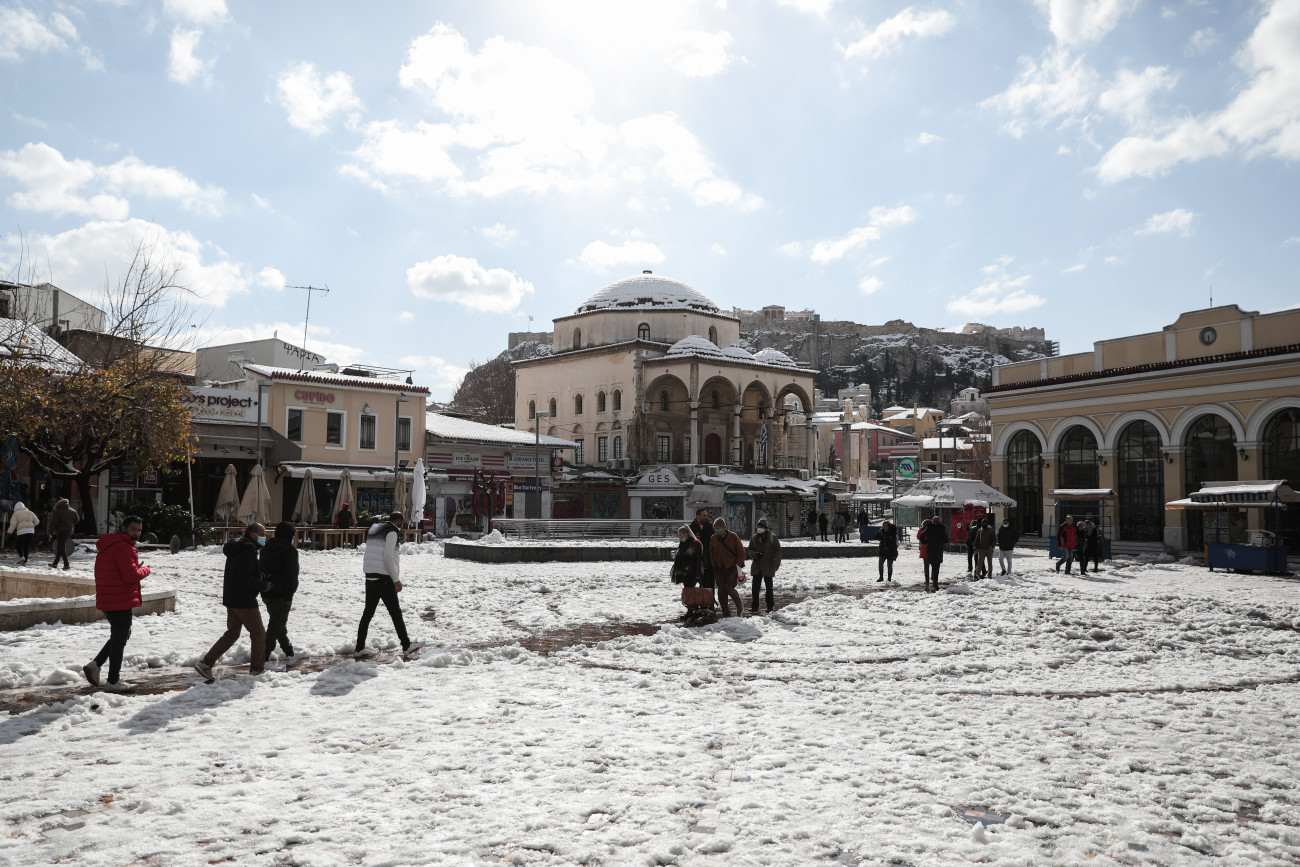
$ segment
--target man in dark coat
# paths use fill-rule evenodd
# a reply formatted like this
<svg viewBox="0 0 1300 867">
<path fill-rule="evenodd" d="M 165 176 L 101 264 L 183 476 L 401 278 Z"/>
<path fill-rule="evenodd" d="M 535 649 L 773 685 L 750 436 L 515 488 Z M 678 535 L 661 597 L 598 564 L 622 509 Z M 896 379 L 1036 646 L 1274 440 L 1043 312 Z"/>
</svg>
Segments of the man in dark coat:
<svg viewBox="0 0 1300 867">
<path fill-rule="evenodd" d="M 824 510 L 818 513 L 817 523 L 822 542 L 828 541 L 827 536 L 827 532 L 829 524 L 829 520 Z"/>
<path fill-rule="evenodd" d="M 924 562 L 925 578 L 925 588 L 927 592 L 937 592 L 939 572 L 943 560 L 944 548 L 949 540 L 948 534 L 939 517 L 936 516 L 923 523 L 918 533 L 918 541 L 925 546 L 925 558 Z"/>
<path fill-rule="evenodd" d="M 130 636 L 134 608 L 142 603 L 140 581 L 150 575 L 150 568 L 140 564 L 135 544 L 141 535 L 142 523 L 140 517 L 128 516 L 123 519 L 119 532 L 106 534 L 97 541 L 97 553 L 94 570 L 96 590 L 96 609 L 103 611 L 110 626 L 110 637 L 97 656 L 82 669 L 87 681 L 97 687 L 101 685 L 100 670 L 106 660 L 110 664 L 106 689 L 115 692 L 126 692 L 134 687 L 119 679 L 125 646 Z"/>
<path fill-rule="evenodd" d="M 50 531 L 54 536 L 54 560 L 51 568 L 57 568 L 61 559 L 64 565 L 62 569 L 67 570 L 71 567 L 68 560 L 68 550 L 70 541 L 80 517 L 66 498 L 62 498 L 57 501 L 51 517 Z"/>
<path fill-rule="evenodd" d="M 751 615 L 758 611 L 760 589 L 765 585 L 765 600 L 767 613 L 771 614 L 774 604 L 773 579 L 781 564 L 781 542 L 771 533 L 766 518 L 759 518 L 756 532 L 748 546 L 748 552 L 750 560 L 752 582 Z"/>
<path fill-rule="evenodd" d="M 233 646 L 239 638 L 243 629 L 247 629 L 251 643 L 249 670 L 250 675 L 261 675 L 265 662 L 265 631 L 257 598 L 266 587 L 259 564 L 259 555 L 266 538 L 266 528 L 260 523 L 248 524 L 241 537 L 226 543 L 222 550 L 226 558 L 223 581 L 222 603 L 227 609 L 227 629 L 200 661 L 194 665 L 196 672 L 207 681 L 213 680 L 213 667 L 225 652 Z"/>
<path fill-rule="evenodd" d="M 337 529 L 352 529 L 356 524 L 348 503 L 343 503 L 341 508 L 337 514 L 335 519 L 334 526 Z"/>
<path fill-rule="evenodd" d="M 1008 518 L 1004 518 L 1002 525 L 997 532 L 997 544 L 999 551 L 998 556 L 1001 569 L 1000 575 L 1010 575 L 1012 570 L 1013 551 L 1019 539 L 1019 534 Z"/>
<path fill-rule="evenodd" d="M 701 587 L 710 588 L 715 588 L 713 565 L 711 559 L 707 554 L 713 533 L 713 529 L 708 510 L 700 507 L 696 512 L 694 521 L 689 525 L 692 533 L 700 542 L 705 554 L 702 559 L 700 571 L 701 575 L 699 581 Z"/>
<path fill-rule="evenodd" d="M 714 534 L 710 542 L 709 557 L 712 561 L 719 600 L 724 618 L 730 617 L 727 604 L 728 598 L 735 601 L 738 617 L 744 617 L 743 603 L 736 588 L 739 575 L 745 563 L 746 557 L 744 543 L 737 534 L 729 530 L 723 517 L 714 521 Z"/>
<path fill-rule="evenodd" d="M 285 655 L 287 665 L 296 655 L 287 633 L 287 620 L 299 582 L 299 566 L 298 551 L 293 542 L 296 527 L 291 523 L 282 521 L 276 525 L 273 536 L 260 551 L 259 568 L 269 588 L 262 591 L 262 598 L 267 610 L 268 617 L 265 658 L 269 662 L 277 641 Z"/>
</svg>

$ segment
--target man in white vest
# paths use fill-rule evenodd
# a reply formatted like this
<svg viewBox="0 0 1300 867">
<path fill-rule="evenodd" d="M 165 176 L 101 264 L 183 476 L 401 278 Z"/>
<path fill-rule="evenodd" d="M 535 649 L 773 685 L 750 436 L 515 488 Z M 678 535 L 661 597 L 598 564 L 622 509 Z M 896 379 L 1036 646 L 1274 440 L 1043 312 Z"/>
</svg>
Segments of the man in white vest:
<svg viewBox="0 0 1300 867">
<path fill-rule="evenodd" d="M 355 656 L 359 658 L 373 656 L 375 652 L 366 648 L 366 641 L 369 625 L 379 602 L 383 601 L 390 615 L 404 654 L 419 649 L 420 644 L 411 642 L 407 633 L 398 598 L 402 585 L 400 578 L 400 528 L 404 521 L 404 514 L 394 511 L 387 521 L 374 523 L 368 531 L 363 562 L 366 584 L 365 608 L 358 628 Z"/>
</svg>

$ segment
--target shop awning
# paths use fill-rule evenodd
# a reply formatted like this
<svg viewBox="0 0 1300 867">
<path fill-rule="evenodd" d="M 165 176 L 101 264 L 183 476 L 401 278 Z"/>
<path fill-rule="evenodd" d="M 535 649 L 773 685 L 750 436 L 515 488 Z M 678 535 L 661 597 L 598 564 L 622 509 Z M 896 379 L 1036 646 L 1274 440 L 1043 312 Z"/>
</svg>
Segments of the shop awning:
<svg viewBox="0 0 1300 867">
<path fill-rule="evenodd" d="M 310 470 L 314 479 L 337 481 L 345 469 L 349 470 L 354 485 L 370 483 L 392 483 L 394 476 L 392 467 L 378 467 L 367 465 L 322 464 L 298 463 L 281 463 L 278 467 L 282 474 L 294 478 L 302 478 L 306 471 Z M 448 481 L 448 476 L 442 473 L 425 472 L 426 483 L 439 483 Z M 405 476 L 410 477 L 413 473 L 413 468 L 408 467 L 399 471 Z"/>
<path fill-rule="evenodd" d="M 1283 480 L 1225 485 L 1209 485 L 1185 498 L 1166 503 L 1166 509 L 1211 508 L 1230 507 L 1285 508 L 1288 503 L 1300 502 L 1300 495 Z"/>
<path fill-rule="evenodd" d="M 1096 500 L 1114 497 L 1116 492 L 1112 489 L 1053 489 L 1049 494 L 1059 500 Z"/>
<path fill-rule="evenodd" d="M 686 503 L 692 508 L 709 507 L 719 507 L 723 505 L 727 488 L 717 485 L 697 484 L 692 487 Z"/>
<path fill-rule="evenodd" d="M 957 509 L 969 504 L 980 503 L 986 508 L 1009 508 L 1017 506 L 1015 501 L 988 485 L 976 479 L 946 478 L 922 480 L 893 502 L 897 505 L 907 507 L 926 506 L 943 509 Z"/>
<path fill-rule="evenodd" d="M 933 505 L 936 498 L 932 495 L 906 495 L 893 500 L 893 505 L 900 507 L 924 507 Z"/>
</svg>

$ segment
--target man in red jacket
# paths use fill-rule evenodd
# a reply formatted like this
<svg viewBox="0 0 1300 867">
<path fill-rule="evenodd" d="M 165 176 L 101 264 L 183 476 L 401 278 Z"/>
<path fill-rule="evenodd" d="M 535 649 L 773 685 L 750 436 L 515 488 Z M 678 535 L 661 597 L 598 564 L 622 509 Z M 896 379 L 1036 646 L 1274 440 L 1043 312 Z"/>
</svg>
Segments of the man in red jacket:
<svg viewBox="0 0 1300 867">
<path fill-rule="evenodd" d="M 97 542 L 97 554 L 94 571 L 96 586 L 96 607 L 103 612 L 110 625 L 110 637 L 93 661 L 83 667 L 83 674 L 93 686 L 100 687 L 100 668 L 106 660 L 110 662 L 106 690 L 114 692 L 129 692 L 134 686 L 119 679 L 124 650 L 132 629 L 132 609 L 142 604 L 140 581 L 150 575 L 150 569 L 140 564 L 135 544 L 141 535 L 142 519 L 128 515 L 122 522 L 120 532 L 104 534 Z"/>
</svg>

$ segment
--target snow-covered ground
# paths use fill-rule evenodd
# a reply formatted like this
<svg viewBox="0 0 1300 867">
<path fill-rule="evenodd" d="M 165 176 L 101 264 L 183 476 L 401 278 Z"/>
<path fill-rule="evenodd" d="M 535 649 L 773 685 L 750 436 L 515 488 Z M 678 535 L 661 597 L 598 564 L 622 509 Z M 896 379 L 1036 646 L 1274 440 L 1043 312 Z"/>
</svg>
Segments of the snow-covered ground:
<svg viewBox="0 0 1300 867">
<path fill-rule="evenodd" d="M 603 621 L 670 621 L 682 612 L 664 564 L 483 565 L 443 559 L 436 543 L 406 547 L 402 601 L 413 635 L 429 643 L 418 662 L 342 662 L 319 672 L 237 676 L 163 695 L 83 695 L 0 721 L 0 864 L 428 864 L 608 864 L 1295 863 L 1300 854 L 1300 584 L 1288 579 L 1215 574 L 1185 563 L 1122 561 L 1085 578 L 1054 573 L 1042 553 L 1022 555 L 1014 578 L 967 584 L 954 556 L 944 570 L 959 582 L 935 595 L 921 594 L 919 561 L 905 554 L 895 570 L 901 586 L 862 596 L 826 595 L 759 617 L 619 639 L 542 657 L 509 644 L 530 633 Z M 198 657 L 222 630 L 220 553 L 150 554 L 154 582 L 180 591 L 175 614 L 136 619 L 125 676 L 179 669 Z M 297 644 L 318 653 L 350 650 L 363 593 L 358 552 L 304 553 L 304 579 L 289 626 Z M 100 623 L 0 633 L 0 686 L 69 682 L 108 635 Z M 778 588 L 875 590 L 874 560 L 789 560 L 777 578 Z M 382 608 L 370 633 L 379 644 L 395 641 Z M 248 661 L 243 641 L 232 661 Z"/>
</svg>

